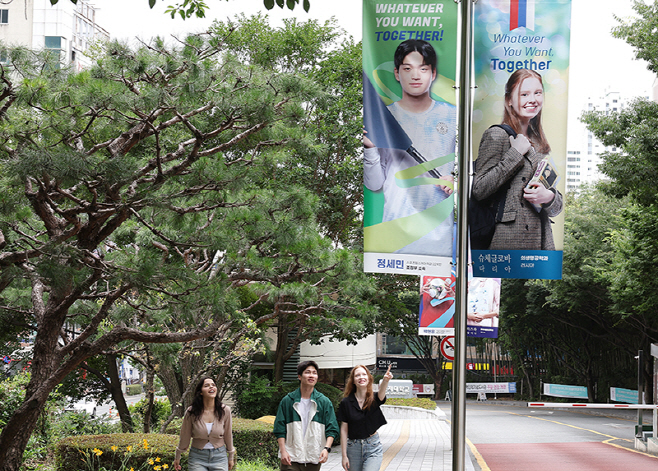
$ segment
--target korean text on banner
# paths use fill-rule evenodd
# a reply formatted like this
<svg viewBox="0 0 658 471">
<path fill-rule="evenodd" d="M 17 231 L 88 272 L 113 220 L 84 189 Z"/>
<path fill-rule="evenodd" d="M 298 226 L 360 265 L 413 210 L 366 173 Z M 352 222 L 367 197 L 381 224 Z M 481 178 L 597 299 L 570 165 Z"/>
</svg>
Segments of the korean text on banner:
<svg viewBox="0 0 658 471">
<path fill-rule="evenodd" d="M 471 196 L 479 205 L 487 208 L 493 222 L 487 226 L 494 228 L 490 240 L 479 240 L 471 246 L 475 277 L 560 279 L 562 271 L 563 229 L 564 225 L 563 198 L 566 176 L 567 98 L 568 84 L 571 0 L 479 0 L 474 7 L 474 68 L 476 89 L 474 101 L 473 124 L 474 160 L 474 173 Z M 511 133 L 493 125 L 508 124 L 515 133 Z"/>
<path fill-rule="evenodd" d="M 453 0 L 435 1 L 420 0 L 388 2 L 364 0 L 363 9 L 364 153 L 364 271 L 369 272 L 443 276 L 450 277 L 453 248 L 454 214 L 454 176 L 457 117 L 455 85 L 457 36 L 457 5 Z"/>
</svg>

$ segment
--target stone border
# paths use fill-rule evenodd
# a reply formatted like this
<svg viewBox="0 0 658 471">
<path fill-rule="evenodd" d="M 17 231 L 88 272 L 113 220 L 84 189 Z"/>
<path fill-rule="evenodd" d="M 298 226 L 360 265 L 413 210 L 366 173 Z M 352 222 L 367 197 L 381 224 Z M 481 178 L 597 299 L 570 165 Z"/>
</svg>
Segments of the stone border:
<svg viewBox="0 0 658 471">
<path fill-rule="evenodd" d="M 446 415 L 438 406 L 435 410 L 431 410 L 415 407 L 387 405 L 380 405 L 381 409 L 384 415 L 387 420 L 404 419 L 445 420 L 446 420 Z"/>
</svg>

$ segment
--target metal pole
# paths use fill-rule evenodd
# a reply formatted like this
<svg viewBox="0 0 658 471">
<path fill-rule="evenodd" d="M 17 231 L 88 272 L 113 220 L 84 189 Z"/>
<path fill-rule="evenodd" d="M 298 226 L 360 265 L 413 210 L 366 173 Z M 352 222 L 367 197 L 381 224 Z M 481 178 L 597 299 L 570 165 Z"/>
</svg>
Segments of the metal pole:
<svg viewBox="0 0 658 471">
<path fill-rule="evenodd" d="M 638 388 L 638 404 L 644 404 L 643 391 L 643 350 L 639 350 L 637 358 L 638 360 L 638 368 L 637 372 Z M 636 438 L 643 438 L 643 413 L 641 409 L 638 409 L 637 414 L 637 419 L 638 425 L 637 429 Z"/>
<path fill-rule="evenodd" d="M 460 59 L 458 144 L 459 159 L 458 174 L 458 222 L 456 286 L 455 335 L 455 355 L 453 365 L 453 387 L 452 420 L 451 426 L 453 443 L 452 450 L 452 471 L 461 471 L 465 470 L 465 410 L 466 384 L 465 380 L 466 366 L 466 333 L 468 270 L 468 252 L 467 213 L 469 193 L 469 177 L 471 153 L 471 79 L 472 45 L 472 0 L 461 0 L 461 55 Z"/>
</svg>

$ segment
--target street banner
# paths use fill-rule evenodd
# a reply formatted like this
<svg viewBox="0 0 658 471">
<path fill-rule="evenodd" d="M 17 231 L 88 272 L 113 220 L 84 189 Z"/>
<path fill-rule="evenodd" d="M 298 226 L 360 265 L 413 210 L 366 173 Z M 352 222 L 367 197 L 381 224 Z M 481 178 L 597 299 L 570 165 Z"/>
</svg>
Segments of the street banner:
<svg viewBox="0 0 658 471">
<path fill-rule="evenodd" d="M 467 337 L 493 338 L 498 338 L 501 278 L 481 278 L 469 276 L 468 291 L 467 314 Z M 469 266 L 469 275 L 471 274 Z"/>
<path fill-rule="evenodd" d="M 364 159 L 364 272 L 425 275 L 450 277 L 453 248 L 454 215 L 454 177 L 457 116 L 455 83 L 457 56 L 457 4 L 452 0 L 377 1 L 364 0 L 363 7 Z"/>
<path fill-rule="evenodd" d="M 547 396 L 569 398 L 588 399 L 587 387 L 568 385 L 553 384 L 547 383 L 543 383 L 543 394 Z"/>
<path fill-rule="evenodd" d="M 568 88 L 571 0 L 479 0 L 474 6 L 474 74 L 476 86 L 472 118 L 473 140 L 473 173 L 469 209 L 469 219 L 474 277 L 561 279 L 564 223 L 563 199 L 566 183 L 567 94 Z"/>
<path fill-rule="evenodd" d="M 466 383 L 466 394 L 481 393 L 481 392 L 488 393 L 516 393 L 516 382 L 509 382 L 499 383 L 496 382 L 492 383 Z"/>
<path fill-rule="evenodd" d="M 454 334 L 455 292 L 455 273 L 453 269 L 452 275 L 447 277 L 425 276 L 420 277 L 420 295 L 421 299 L 419 313 L 419 335 L 449 336 Z"/>
<path fill-rule="evenodd" d="M 629 389 L 621 388 L 610 387 L 610 400 L 615 402 L 619 402 L 631 404 L 638 404 L 638 391 Z"/>
</svg>

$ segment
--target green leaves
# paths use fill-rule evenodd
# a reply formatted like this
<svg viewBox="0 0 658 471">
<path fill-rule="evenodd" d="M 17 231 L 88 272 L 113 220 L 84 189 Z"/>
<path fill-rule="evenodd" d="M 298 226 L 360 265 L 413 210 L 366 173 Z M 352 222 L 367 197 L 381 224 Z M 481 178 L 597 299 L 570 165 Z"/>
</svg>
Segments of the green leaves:
<svg viewBox="0 0 658 471">
<path fill-rule="evenodd" d="M 658 73 L 658 42 L 655 35 L 658 25 L 658 6 L 654 1 L 647 4 L 641 1 L 633 0 L 633 7 L 638 16 L 626 21 L 617 18 L 620 24 L 617 28 L 613 29 L 613 36 L 622 39 L 635 48 L 635 57 L 649 62 L 647 68 L 655 73 Z"/>
</svg>

